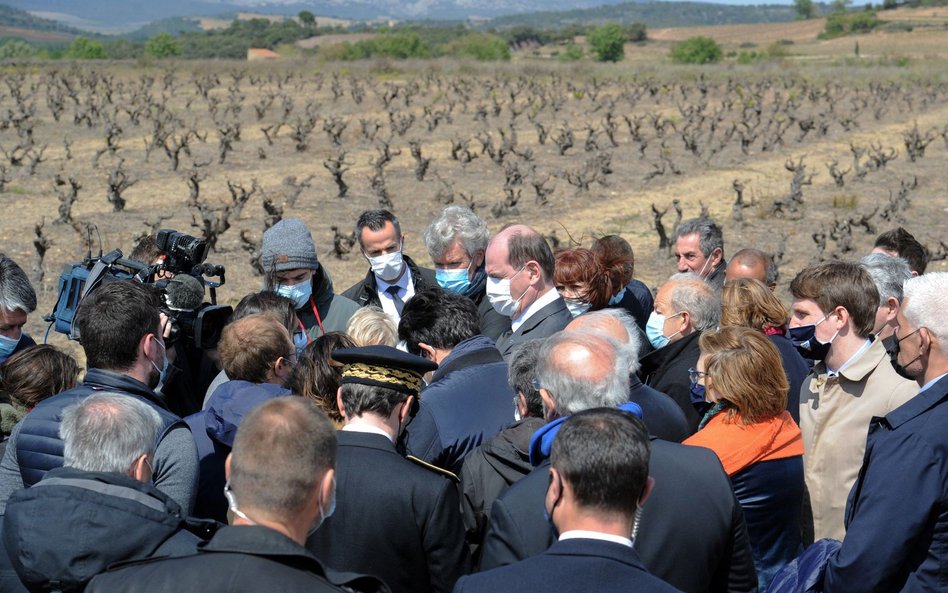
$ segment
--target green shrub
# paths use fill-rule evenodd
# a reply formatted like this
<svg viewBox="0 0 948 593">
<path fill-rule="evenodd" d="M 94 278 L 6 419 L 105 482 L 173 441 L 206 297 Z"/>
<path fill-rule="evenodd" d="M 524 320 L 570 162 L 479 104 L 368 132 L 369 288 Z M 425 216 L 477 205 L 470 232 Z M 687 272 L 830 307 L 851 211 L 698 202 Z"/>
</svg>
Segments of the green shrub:
<svg viewBox="0 0 948 593">
<path fill-rule="evenodd" d="M 723 56 L 723 52 L 720 46 L 711 38 L 699 36 L 690 38 L 674 46 L 670 54 L 673 61 L 685 64 L 704 64 L 719 62 Z"/>
<path fill-rule="evenodd" d="M 604 61 L 616 62 L 622 60 L 624 56 L 624 45 L 627 39 L 626 34 L 620 25 L 613 23 L 607 23 L 590 31 L 587 37 L 587 41 L 595 56 L 598 61 Z"/>
<path fill-rule="evenodd" d="M 462 58 L 468 58 L 480 61 L 509 61 L 511 56 L 507 41 L 495 35 L 476 33 L 470 33 L 446 45 L 443 51 L 445 55 Z"/>
<path fill-rule="evenodd" d="M 574 43 L 567 44 L 562 53 L 558 55 L 559 60 L 563 62 L 572 62 L 581 60 L 584 56 L 584 52 L 582 47 Z"/>
<path fill-rule="evenodd" d="M 858 12 L 835 13 L 828 16 L 824 31 L 819 37 L 823 39 L 828 39 L 853 34 L 868 33 L 883 23 L 877 17 L 875 11 L 860 11 Z"/>
<path fill-rule="evenodd" d="M 106 59 L 106 54 L 103 45 L 100 41 L 92 40 L 81 36 L 75 38 L 69 46 L 66 53 L 67 57 L 73 59 Z"/>
<path fill-rule="evenodd" d="M 168 33 L 159 33 L 149 39 L 145 44 L 145 54 L 151 57 L 159 59 L 173 58 L 181 55 L 181 48 L 176 38 Z"/>
<path fill-rule="evenodd" d="M 31 57 L 36 54 L 36 49 L 28 43 L 19 39 L 9 39 L 0 46 L 0 60 L 4 60 Z"/>
</svg>

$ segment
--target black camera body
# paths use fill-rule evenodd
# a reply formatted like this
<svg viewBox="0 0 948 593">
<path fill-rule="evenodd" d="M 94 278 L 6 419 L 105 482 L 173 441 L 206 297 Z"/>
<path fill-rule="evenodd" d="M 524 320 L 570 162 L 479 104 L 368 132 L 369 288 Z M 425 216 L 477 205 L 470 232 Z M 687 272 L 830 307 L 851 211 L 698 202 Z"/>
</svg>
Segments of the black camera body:
<svg viewBox="0 0 948 593">
<path fill-rule="evenodd" d="M 68 335 L 70 339 L 81 340 L 74 318 L 83 298 L 101 284 L 117 281 L 134 281 L 154 285 L 160 292 L 163 304 L 161 310 L 169 317 L 172 327 L 167 343 L 171 345 L 177 341 L 188 341 L 203 350 L 215 348 L 223 328 L 232 313 L 232 307 L 216 305 L 216 288 L 225 283 L 224 266 L 203 263 L 209 250 L 206 241 L 172 230 L 162 229 L 155 238 L 159 248 L 168 254 L 162 263 L 150 265 L 124 258 L 121 251 L 117 250 L 92 258 L 91 253 L 82 261 L 67 265 L 58 282 L 58 296 L 52 313 L 45 317 L 46 321 L 54 324 L 57 332 Z M 163 271 L 171 272 L 175 278 L 156 280 L 156 274 Z M 210 287 L 211 302 L 204 302 L 205 287 Z M 220 281 L 214 281 L 207 277 L 218 277 Z"/>
</svg>

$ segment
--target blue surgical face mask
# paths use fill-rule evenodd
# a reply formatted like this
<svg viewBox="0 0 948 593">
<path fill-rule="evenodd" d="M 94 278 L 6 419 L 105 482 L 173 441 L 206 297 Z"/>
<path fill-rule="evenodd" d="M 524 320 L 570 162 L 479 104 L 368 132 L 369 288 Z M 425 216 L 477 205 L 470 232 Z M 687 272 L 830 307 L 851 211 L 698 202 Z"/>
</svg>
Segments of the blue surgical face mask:
<svg viewBox="0 0 948 593">
<path fill-rule="evenodd" d="M 19 339 L 13 339 L 6 336 L 0 335 L 0 362 L 5 361 L 8 357 L 12 355 L 22 338 L 22 331 Z"/>
<path fill-rule="evenodd" d="M 690 400 L 694 408 L 699 414 L 704 415 L 707 411 L 713 405 L 712 402 L 707 401 L 706 388 L 703 384 L 697 383 L 691 383 L 690 390 Z"/>
<path fill-rule="evenodd" d="M 308 338 L 305 332 L 300 329 L 293 333 L 292 339 L 296 348 L 297 355 L 301 354 L 308 344 Z"/>
<path fill-rule="evenodd" d="M 671 336 L 664 336 L 664 322 L 668 319 L 682 314 L 678 313 L 669 317 L 668 318 L 654 310 L 650 315 L 646 327 L 646 336 L 655 349 L 660 349 L 669 343 L 671 337 L 680 333 L 680 330 Z"/>
<path fill-rule="evenodd" d="M 623 299 L 626 293 L 627 288 L 623 287 L 619 293 L 610 298 L 609 303 L 610 306 L 615 306 L 619 304 Z"/>
<path fill-rule="evenodd" d="M 165 380 L 166 380 L 170 364 L 167 356 L 166 347 L 162 342 L 156 342 L 162 346 L 163 360 L 163 364 L 161 370 L 153 361 L 149 360 L 155 370 L 159 372 L 159 377 L 156 385 L 152 389 L 156 392 L 160 393 L 164 385 Z"/>
<path fill-rule="evenodd" d="M 469 269 L 439 269 L 434 270 L 437 282 L 444 290 L 458 294 L 464 294 L 471 284 L 469 277 Z"/>
<path fill-rule="evenodd" d="M 569 298 L 565 298 L 566 305 L 570 313 L 574 318 L 587 312 L 591 308 L 591 304 L 575 299 Z"/>
<path fill-rule="evenodd" d="M 277 285 L 274 292 L 292 301 L 296 309 L 300 309 L 306 305 L 312 294 L 312 283 L 309 279 L 294 285 Z"/>
</svg>

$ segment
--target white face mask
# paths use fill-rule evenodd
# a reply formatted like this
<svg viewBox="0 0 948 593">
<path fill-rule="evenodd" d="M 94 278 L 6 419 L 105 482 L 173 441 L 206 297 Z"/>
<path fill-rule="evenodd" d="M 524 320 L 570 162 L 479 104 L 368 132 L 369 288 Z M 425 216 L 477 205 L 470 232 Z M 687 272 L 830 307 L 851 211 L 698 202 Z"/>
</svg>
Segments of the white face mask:
<svg viewBox="0 0 948 593">
<path fill-rule="evenodd" d="M 591 303 L 587 303 L 576 299 L 568 298 L 565 301 L 570 314 L 575 318 L 589 311 L 591 307 Z"/>
<path fill-rule="evenodd" d="M 517 308 L 520 301 L 526 292 L 526 290 L 516 299 L 512 298 L 510 291 L 510 284 L 512 279 L 525 268 L 522 268 L 509 278 L 499 279 L 491 277 L 487 277 L 486 290 L 486 294 L 491 304 L 497 313 L 505 317 L 512 317 Z"/>
<path fill-rule="evenodd" d="M 400 250 L 390 253 L 368 258 L 372 271 L 378 278 L 386 282 L 391 282 L 398 278 L 402 272 L 403 268 L 403 257 Z"/>
</svg>

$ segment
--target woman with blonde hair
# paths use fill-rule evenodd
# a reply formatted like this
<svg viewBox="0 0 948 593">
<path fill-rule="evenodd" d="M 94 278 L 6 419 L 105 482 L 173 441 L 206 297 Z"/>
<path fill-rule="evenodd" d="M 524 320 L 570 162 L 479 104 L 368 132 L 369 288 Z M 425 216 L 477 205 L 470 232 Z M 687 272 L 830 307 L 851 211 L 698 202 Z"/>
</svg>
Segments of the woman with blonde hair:
<svg viewBox="0 0 948 593">
<path fill-rule="evenodd" d="M 397 328 L 396 323 L 378 306 L 371 305 L 360 308 L 352 315 L 347 325 L 346 333 L 352 340 L 356 347 L 379 345 L 395 347 L 398 343 Z"/>
<path fill-rule="evenodd" d="M 787 402 L 787 409 L 795 421 L 799 422 L 799 399 L 802 386 L 811 366 L 799 353 L 787 337 L 786 323 L 789 316 L 789 311 L 766 285 L 755 279 L 743 278 L 725 282 L 722 294 L 722 312 L 720 326 L 725 327 L 733 326 L 744 327 L 759 331 L 766 335 L 779 352 L 783 368 L 789 383 Z"/>
<path fill-rule="evenodd" d="M 761 331 L 732 326 L 701 334 L 699 341 L 701 352 L 696 368 L 690 370 L 693 395 L 703 393 L 712 406 L 699 425 L 699 430 L 683 444 L 707 447 L 717 454 L 730 478 L 737 498 L 743 508 L 761 591 L 766 591 L 775 573 L 801 551 L 801 514 L 804 492 L 802 435 L 797 424 L 786 410 L 787 381 L 777 349 Z"/>
</svg>

